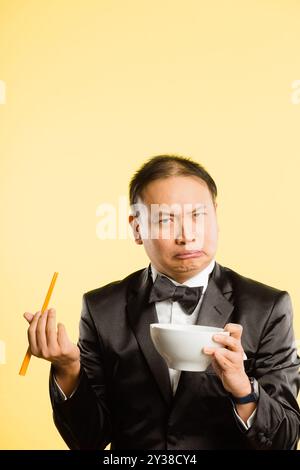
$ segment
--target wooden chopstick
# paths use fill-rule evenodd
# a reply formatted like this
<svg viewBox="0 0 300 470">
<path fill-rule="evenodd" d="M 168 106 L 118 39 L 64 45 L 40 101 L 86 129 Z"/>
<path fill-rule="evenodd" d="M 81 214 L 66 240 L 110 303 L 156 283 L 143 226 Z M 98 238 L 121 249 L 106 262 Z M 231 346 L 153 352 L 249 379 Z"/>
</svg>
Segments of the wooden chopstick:
<svg viewBox="0 0 300 470">
<path fill-rule="evenodd" d="M 55 272 L 53 276 L 47 293 L 41 310 L 42 315 L 47 308 L 53 291 L 58 274 L 58 272 Z M 26 372 L 30 361 L 31 355 L 30 347 L 28 347 L 27 351 L 23 360 L 19 373 L 19 375 L 24 376 L 26 375 Z"/>
</svg>

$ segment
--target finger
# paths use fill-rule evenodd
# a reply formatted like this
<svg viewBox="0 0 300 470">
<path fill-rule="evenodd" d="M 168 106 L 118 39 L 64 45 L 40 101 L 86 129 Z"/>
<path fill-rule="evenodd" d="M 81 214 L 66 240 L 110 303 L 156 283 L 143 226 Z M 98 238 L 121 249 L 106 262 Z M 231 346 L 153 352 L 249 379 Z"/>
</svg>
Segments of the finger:
<svg viewBox="0 0 300 470">
<path fill-rule="evenodd" d="M 224 330 L 224 331 L 228 331 L 232 337 L 238 340 L 240 340 L 242 335 L 243 327 L 239 324 L 229 323 L 225 325 Z"/>
<path fill-rule="evenodd" d="M 240 360 L 241 356 L 236 354 L 236 352 L 231 351 L 225 348 L 210 348 L 206 347 L 202 349 L 204 353 L 211 356 L 215 356 L 217 352 L 218 353 L 221 354 L 225 356 L 233 362 L 238 362 L 236 361 Z"/>
<path fill-rule="evenodd" d="M 232 336 L 220 335 L 219 336 L 218 334 L 213 336 L 213 340 L 218 343 L 223 345 L 233 351 L 237 351 L 240 352 L 242 351 L 242 347 L 240 341 L 233 337 Z"/>
<path fill-rule="evenodd" d="M 217 349 L 218 348 L 212 348 L 204 347 L 202 351 L 206 354 L 212 356 L 212 366 L 217 375 L 221 377 L 221 375 L 223 372 L 223 370 L 218 363 L 215 358 L 215 353 Z"/>
<path fill-rule="evenodd" d="M 57 338 L 58 344 L 63 354 L 66 350 L 70 342 L 70 341 L 68 337 L 67 332 L 65 327 L 62 323 L 58 323 L 57 328 Z"/>
<path fill-rule="evenodd" d="M 212 361 L 212 366 L 217 375 L 221 378 L 223 371 L 221 367 L 219 365 L 215 358 L 213 356 Z"/>
<path fill-rule="evenodd" d="M 39 351 L 41 356 L 47 359 L 48 355 L 48 351 L 46 337 L 46 332 L 45 330 L 48 313 L 47 309 L 40 317 L 37 324 L 36 332 L 36 336 L 37 346 Z"/>
<path fill-rule="evenodd" d="M 34 314 L 33 314 L 29 312 L 25 312 L 23 315 L 23 317 L 29 322 L 27 323 L 31 323 L 32 319 L 34 318 Z"/>
<path fill-rule="evenodd" d="M 232 369 L 234 365 L 225 352 L 229 353 L 231 352 L 226 349 L 219 349 L 215 352 L 214 357 L 214 359 L 219 367 L 224 371 L 229 370 L 227 369 Z M 233 354 L 235 353 L 230 353 Z"/>
<path fill-rule="evenodd" d="M 241 360 L 241 354 L 237 354 L 237 352 L 229 350 L 230 349 L 224 348 L 215 348 L 205 347 L 204 349 L 203 347 L 203 352 L 208 355 L 215 357 L 215 356 L 217 353 L 222 355 L 227 358 L 231 361 L 236 364 L 237 362 Z"/>
<path fill-rule="evenodd" d="M 235 367 L 240 364 L 240 356 L 226 348 L 220 348 L 216 350 L 214 354 L 214 358 L 222 369 Z"/>
<path fill-rule="evenodd" d="M 36 331 L 37 323 L 41 314 L 41 312 L 36 312 L 32 320 L 28 329 L 28 339 L 30 347 L 31 352 L 33 355 L 37 355 L 38 353 L 38 351 L 36 339 Z"/>
<path fill-rule="evenodd" d="M 46 324 L 46 339 L 47 345 L 50 355 L 55 355 L 59 346 L 58 345 L 56 327 L 56 313 L 55 309 L 49 309 Z"/>
<path fill-rule="evenodd" d="M 209 355 L 214 355 L 214 354 L 217 349 L 217 348 L 204 347 L 202 350 L 203 353 Z"/>
</svg>

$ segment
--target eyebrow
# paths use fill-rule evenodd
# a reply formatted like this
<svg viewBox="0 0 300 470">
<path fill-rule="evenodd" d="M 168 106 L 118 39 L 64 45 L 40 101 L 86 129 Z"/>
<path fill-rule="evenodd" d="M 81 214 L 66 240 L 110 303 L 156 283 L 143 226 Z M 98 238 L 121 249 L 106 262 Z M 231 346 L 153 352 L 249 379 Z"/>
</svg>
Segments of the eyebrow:
<svg viewBox="0 0 300 470">
<path fill-rule="evenodd" d="M 201 205 L 191 211 L 185 213 L 188 214 L 194 213 L 200 210 L 206 209 L 208 207 L 204 204 L 201 204 Z M 158 211 L 157 214 L 162 215 L 175 215 L 174 212 L 169 212 L 162 210 L 164 211 Z"/>
</svg>

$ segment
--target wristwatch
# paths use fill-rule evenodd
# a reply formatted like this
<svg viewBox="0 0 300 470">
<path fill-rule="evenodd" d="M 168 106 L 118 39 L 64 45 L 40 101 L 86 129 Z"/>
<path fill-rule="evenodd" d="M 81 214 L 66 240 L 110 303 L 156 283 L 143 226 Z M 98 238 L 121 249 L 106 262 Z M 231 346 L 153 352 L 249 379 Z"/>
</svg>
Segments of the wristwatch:
<svg viewBox="0 0 300 470">
<path fill-rule="evenodd" d="M 257 380 L 253 377 L 249 377 L 249 379 L 251 386 L 251 393 L 243 397 L 238 397 L 232 396 L 232 400 L 233 400 L 235 404 L 245 404 L 253 402 L 257 402 L 259 397 L 259 393 L 258 384 Z"/>
</svg>

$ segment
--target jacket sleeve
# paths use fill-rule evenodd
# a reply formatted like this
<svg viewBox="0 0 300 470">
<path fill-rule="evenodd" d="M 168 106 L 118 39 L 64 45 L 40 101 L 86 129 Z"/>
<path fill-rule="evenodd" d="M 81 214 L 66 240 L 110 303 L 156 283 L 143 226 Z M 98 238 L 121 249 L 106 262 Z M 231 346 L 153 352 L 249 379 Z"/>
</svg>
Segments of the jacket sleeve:
<svg viewBox="0 0 300 470">
<path fill-rule="evenodd" d="M 274 304 L 261 336 L 255 359 L 255 376 L 259 384 L 259 397 L 255 417 L 252 425 L 245 434 L 255 449 L 272 449 L 283 450 L 296 449 L 299 437 L 299 429 L 300 417 L 297 396 L 299 389 L 299 361 L 293 332 L 292 319 L 292 307 L 289 294 L 282 291 Z"/>
<path fill-rule="evenodd" d="M 53 369 L 50 370 L 50 380 L 49 385 L 51 402 L 53 410 L 53 416 L 54 422 L 59 432 L 69 448 L 74 450 L 85 449 L 104 449 L 111 440 L 111 428 L 110 415 L 106 397 L 105 375 L 103 363 L 103 351 L 102 344 L 89 310 L 86 298 L 87 297 L 83 296 L 83 304 L 79 328 L 80 332 L 78 344 L 80 351 L 80 357 L 81 367 L 79 384 L 73 395 L 67 400 L 62 399 L 61 393 L 55 383 L 53 376 Z"/>
</svg>

